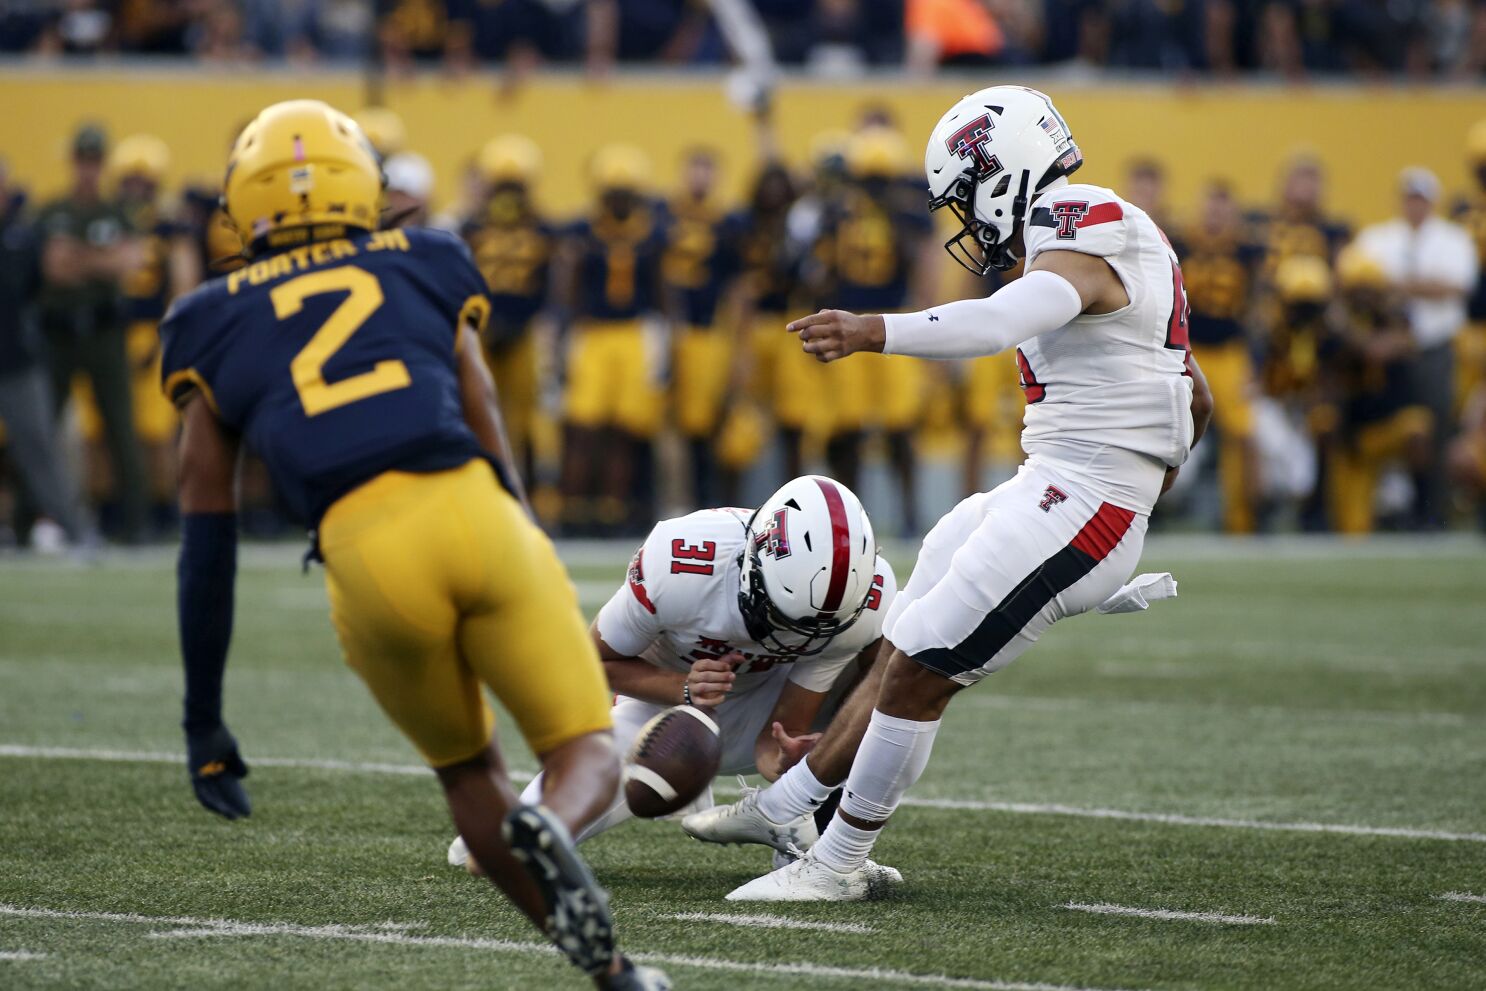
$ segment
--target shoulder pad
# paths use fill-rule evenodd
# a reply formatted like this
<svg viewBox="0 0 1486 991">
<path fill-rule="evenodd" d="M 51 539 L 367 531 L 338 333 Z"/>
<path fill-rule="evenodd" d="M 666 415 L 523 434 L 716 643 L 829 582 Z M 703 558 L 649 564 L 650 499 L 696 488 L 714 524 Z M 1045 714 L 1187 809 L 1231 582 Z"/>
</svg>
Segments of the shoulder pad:
<svg viewBox="0 0 1486 991">
<path fill-rule="evenodd" d="M 1026 226 L 1024 237 L 1028 262 L 1041 251 L 1058 248 L 1102 256 L 1114 255 L 1123 248 L 1126 240 L 1126 211 L 1124 202 L 1109 189 L 1079 184 L 1054 190 L 1039 197 Z"/>
</svg>

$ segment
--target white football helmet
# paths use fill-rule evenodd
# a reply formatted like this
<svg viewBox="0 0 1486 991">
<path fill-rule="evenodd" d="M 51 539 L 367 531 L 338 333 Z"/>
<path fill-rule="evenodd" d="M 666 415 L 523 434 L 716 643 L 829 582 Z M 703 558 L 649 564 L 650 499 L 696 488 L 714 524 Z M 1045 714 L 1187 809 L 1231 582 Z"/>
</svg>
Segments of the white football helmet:
<svg viewBox="0 0 1486 991">
<path fill-rule="evenodd" d="M 947 206 L 961 222 L 961 230 L 944 245 L 960 264 L 976 274 L 1012 268 L 1019 259 L 1011 244 L 1023 226 L 1032 197 L 1051 183 L 1074 172 L 1084 160 L 1065 123 L 1047 95 L 1031 88 L 1005 85 L 986 88 L 962 98 L 940 120 L 929 137 L 924 159 L 932 212 Z"/>
<path fill-rule="evenodd" d="M 875 577 L 877 546 L 870 520 L 856 496 L 846 486 L 823 476 L 807 475 L 789 481 L 755 511 L 748 524 L 749 535 L 742 558 L 739 607 L 751 637 L 772 650 L 791 655 L 809 655 L 817 653 L 855 622 L 866 605 Z"/>
</svg>

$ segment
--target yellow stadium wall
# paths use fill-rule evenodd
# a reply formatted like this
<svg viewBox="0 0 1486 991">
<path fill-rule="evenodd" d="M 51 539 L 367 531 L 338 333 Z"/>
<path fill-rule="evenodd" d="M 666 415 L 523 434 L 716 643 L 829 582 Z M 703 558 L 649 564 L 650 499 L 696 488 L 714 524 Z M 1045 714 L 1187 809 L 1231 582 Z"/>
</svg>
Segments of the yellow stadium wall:
<svg viewBox="0 0 1486 991">
<path fill-rule="evenodd" d="M 1391 214 L 1395 176 L 1405 165 L 1422 164 L 1436 170 L 1453 193 L 1468 185 L 1462 144 L 1467 126 L 1486 115 L 1486 91 L 1405 87 L 1170 87 L 1089 83 L 1048 85 L 1090 161 L 1080 178 L 1116 185 L 1125 162 L 1136 156 L 1155 156 L 1169 167 L 1171 203 L 1179 215 L 1189 209 L 1206 177 L 1226 176 L 1250 203 L 1269 200 L 1280 165 L 1298 148 L 1313 150 L 1328 165 L 1328 206 L 1358 224 Z M 484 140 L 503 131 L 523 131 L 539 141 L 547 160 L 539 194 L 548 209 L 561 213 L 579 209 L 588 192 L 582 169 L 588 153 L 602 143 L 625 139 L 650 152 L 661 187 L 674 181 L 681 151 L 696 143 L 712 144 L 724 154 L 728 190 L 741 194 L 755 157 L 749 120 L 728 102 L 716 78 L 677 75 L 616 79 L 601 87 L 570 76 L 543 77 L 504 98 L 490 76 L 455 81 L 432 75 L 387 85 L 386 103 L 407 121 L 410 147 L 428 156 L 436 172 L 441 203 L 456 197 L 461 167 Z M 104 121 L 115 138 L 140 130 L 157 134 L 173 148 L 172 179 L 217 177 L 232 130 L 267 102 L 312 95 L 352 111 L 362 104 L 362 80 L 354 74 L 314 74 L 295 79 L 277 71 L 216 73 L 162 70 L 65 72 L 13 67 L 0 70 L 0 150 L 21 180 L 43 196 L 59 189 L 65 180 L 65 149 L 71 129 L 85 118 Z M 789 83 L 778 94 L 778 131 L 786 157 L 803 164 L 815 132 L 849 126 L 858 108 L 872 100 L 893 108 L 915 147 L 942 110 L 968 87 L 964 82 L 916 84 L 875 80 L 846 84 Z"/>
</svg>

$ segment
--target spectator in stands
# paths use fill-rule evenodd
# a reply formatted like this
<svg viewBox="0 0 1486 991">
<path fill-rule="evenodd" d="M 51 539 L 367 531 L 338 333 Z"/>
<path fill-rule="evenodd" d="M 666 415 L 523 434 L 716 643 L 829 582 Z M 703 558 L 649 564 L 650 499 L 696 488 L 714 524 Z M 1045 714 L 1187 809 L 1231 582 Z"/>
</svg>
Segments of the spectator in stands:
<svg viewBox="0 0 1486 991">
<path fill-rule="evenodd" d="M 88 525 L 55 431 L 49 380 L 39 360 L 40 343 L 36 333 L 33 303 L 39 284 L 39 254 L 34 232 L 24 217 L 24 195 L 10 186 L 6 164 L 0 159 L 0 421 L 4 427 L 3 448 L 34 508 L 60 525 L 74 544 L 88 543 Z"/>
<path fill-rule="evenodd" d="M 981 65 L 997 60 L 1006 44 L 1006 39 L 988 4 L 977 0 L 907 0 L 905 8 L 905 25 L 907 40 L 906 67 L 917 74 L 928 75 L 940 64 Z"/>
<path fill-rule="evenodd" d="M 87 124 L 77 131 L 72 145 L 72 183 L 68 193 L 43 207 L 35 222 L 40 240 L 42 283 L 38 299 L 52 380 L 52 400 L 58 413 L 67 400 L 74 375 L 86 375 L 99 408 L 118 497 L 118 532 L 125 540 L 136 541 L 144 537 L 147 503 L 145 472 L 134 425 L 121 302 L 121 283 L 143 264 L 143 251 L 119 202 L 104 195 L 102 180 L 107 144 L 103 130 Z"/>
<path fill-rule="evenodd" d="M 1478 276 L 1478 261 L 1474 244 L 1465 229 L 1436 215 L 1441 190 L 1438 178 L 1425 168 L 1408 168 L 1401 175 L 1401 212 L 1398 218 L 1365 229 L 1357 240 L 1362 250 L 1378 261 L 1405 301 L 1416 350 L 1413 388 L 1416 401 L 1428 408 L 1434 418 L 1429 460 L 1432 468 L 1416 493 L 1416 514 L 1425 526 L 1441 526 L 1445 521 L 1446 503 L 1445 455 L 1454 424 L 1454 341 L 1467 321 L 1466 300 Z"/>
<path fill-rule="evenodd" d="M 1199 64 L 1203 27 L 1201 2 L 1173 3 L 1160 0 L 1114 0 L 1105 4 L 1110 23 L 1108 64 L 1133 69 L 1187 72 Z"/>
</svg>

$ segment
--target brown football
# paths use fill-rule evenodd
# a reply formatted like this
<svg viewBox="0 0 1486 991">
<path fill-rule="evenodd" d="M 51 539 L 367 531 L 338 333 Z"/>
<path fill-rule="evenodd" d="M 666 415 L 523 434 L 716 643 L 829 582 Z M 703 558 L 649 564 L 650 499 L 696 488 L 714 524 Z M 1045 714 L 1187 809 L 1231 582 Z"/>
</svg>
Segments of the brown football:
<svg viewBox="0 0 1486 991">
<path fill-rule="evenodd" d="M 655 818 L 676 812 L 699 797 L 719 771 L 722 753 L 721 731 L 710 715 L 693 706 L 682 705 L 665 710 L 654 717 L 642 728 L 631 749 L 624 768 L 624 792 L 629 809 L 638 817 Z"/>
</svg>

